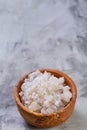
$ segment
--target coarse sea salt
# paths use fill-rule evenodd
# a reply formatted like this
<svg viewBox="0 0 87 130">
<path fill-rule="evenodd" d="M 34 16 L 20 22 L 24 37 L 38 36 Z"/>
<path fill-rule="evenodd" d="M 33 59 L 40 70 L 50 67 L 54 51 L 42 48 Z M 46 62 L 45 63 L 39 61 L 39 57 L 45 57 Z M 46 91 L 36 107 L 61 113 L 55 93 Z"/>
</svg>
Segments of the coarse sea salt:
<svg viewBox="0 0 87 130">
<path fill-rule="evenodd" d="M 64 77 L 62 77 L 58 78 L 51 74 L 51 73 L 44 71 L 46 72 L 42 73 L 38 70 L 34 72 L 33 72 L 27 76 L 29 77 L 25 79 L 23 84 L 22 84 L 20 93 L 19 94 L 21 98 L 21 100 L 24 106 L 26 106 L 29 110 L 40 113 L 47 114 L 53 113 L 58 111 L 66 106 L 70 101 L 72 97 L 72 94 L 70 90 L 70 87 L 64 84 Z"/>
</svg>

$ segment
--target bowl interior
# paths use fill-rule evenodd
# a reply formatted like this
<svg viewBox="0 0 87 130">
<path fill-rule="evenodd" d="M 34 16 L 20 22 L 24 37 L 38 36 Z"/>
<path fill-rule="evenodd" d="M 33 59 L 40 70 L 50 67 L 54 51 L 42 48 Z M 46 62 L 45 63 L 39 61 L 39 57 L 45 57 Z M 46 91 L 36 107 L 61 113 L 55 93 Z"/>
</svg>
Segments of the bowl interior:
<svg viewBox="0 0 87 130">
<path fill-rule="evenodd" d="M 45 71 L 49 72 L 54 75 L 54 76 L 59 78 L 60 77 L 64 77 L 65 81 L 65 84 L 69 86 L 70 86 L 72 94 L 72 98 L 70 102 L 69 102 L 67 106 L 66 106 L 61 110 L 57 112 L 61 112 L 64 111 L 71 105 L 72 105 L 73 102 L 75 102 L 77 94 L 76 86 L 75 85 L 72 79 L 68 76 L 62 72 L 61 72 L 57 70 L 45 69 L 41 69 L 43 70 L 39 70 L 43 73 Z M 24 80 L 24 79 L 28 77 L 28 74 L 27 74 L 23 76 L 19 81 L 16 86 L 15 91 L 15 97 L 16 101 L 19 105 L 21 108 L 30 113 L 32 113 L 38 115 L 43 116 L 43 114 L 35 112 L 33 112 L 28 109 L 22 104 L 21 99 L 19 95 L 19 93 L 21 90 L 21 85 L 23 84 Z M 52 114 L 48 114 L 46 115 L 50 115 Z"/>
</svg>

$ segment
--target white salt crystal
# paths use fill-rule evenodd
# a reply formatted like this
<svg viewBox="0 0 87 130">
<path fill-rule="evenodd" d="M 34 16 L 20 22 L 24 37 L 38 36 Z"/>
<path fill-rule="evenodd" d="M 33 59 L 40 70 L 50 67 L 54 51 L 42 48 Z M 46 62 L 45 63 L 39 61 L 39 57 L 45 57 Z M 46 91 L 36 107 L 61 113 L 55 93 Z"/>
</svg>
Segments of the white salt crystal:
<svg viewBox="0 0 87 130">
<path fill-rule="evenodd" d="M 61 100 L 56 100 L 55 103 L 56 106 L 60 106 Z"/>
<path fill-rule="evenodd" d="M 51 73 L 46 72 L 42 73 L 38 70 L 28 75 L 28 78 L 25 79 L 23 84 L 22 84 L 20 93 L 19 94 L 21 98 L 22 102 L 26 107 L 32 111 L 39 112 L 44 114 L 48 114 L 56 112 L 61 109 L 64 108 L 67 103 L 69 103 L 71 98 L 72 98 L 72 93 L 70 91 L 70 87 L 64 84 L 64 77 L 62 77 L 58 78 L 52 75 L 51 74 Z"/>
<path fill-rule="evenodd" d="M 48 115 L 49 114 L 50 114 L 54 112 L 54 111 L 55 110 L 50 107 L 48 107 L 46 111 Z"/>
<path fill-rule="evenodd" d="M 68 92 L 63 92 L 65 93 L 61 94 L 61 99 L 65 101 L 65 102 L 69 102 L 72 97 L 72 95 L 70 91 L 66 91 Z"/>
<path fill-rule="evenodd" d="M 60 77 L 58 81 L 59 81 L 59 84 L 64 84 L 64 77 Z"/>
<path fill-rule="evenodd" d="M 37 102 L 36 102 L 32 102 L 29 106 L 28 108 L 33 111 L 37 111 L 42 108 L 41 107 Z"/>
<path fill-rule="evenodd" d="M 46 108 L 42 108 L 41 111 L 42 114 L 47 114 Z"/>
</svg>

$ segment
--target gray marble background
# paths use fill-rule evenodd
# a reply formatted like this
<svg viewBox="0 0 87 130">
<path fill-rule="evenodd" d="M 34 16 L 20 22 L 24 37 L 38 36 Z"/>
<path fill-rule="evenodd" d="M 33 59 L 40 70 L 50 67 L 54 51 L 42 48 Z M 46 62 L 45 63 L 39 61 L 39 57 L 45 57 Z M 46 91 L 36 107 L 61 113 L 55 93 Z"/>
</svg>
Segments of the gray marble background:
<svg viewBox="0 0 87 130">
<path fill-rule="evenodd" d="M 0 130 L 38 130 L 38 128 L 35 128 L 28 125 L 25 122 L 21 117 L 17 110 L 13 95 L 14 87 L 19 78 L 25 74 L 33 70 L 41 68 L 49 68 L 58 69 L 68 74 L 75 82 L 77 86 L 78 92 L 78 96 L 76 106 L 74 112 L 70 118 L 63 124 L 57 127 L 51 128 L 51 130 L 87 130 L 87 0 L 0 0 Z"/>
</svg>

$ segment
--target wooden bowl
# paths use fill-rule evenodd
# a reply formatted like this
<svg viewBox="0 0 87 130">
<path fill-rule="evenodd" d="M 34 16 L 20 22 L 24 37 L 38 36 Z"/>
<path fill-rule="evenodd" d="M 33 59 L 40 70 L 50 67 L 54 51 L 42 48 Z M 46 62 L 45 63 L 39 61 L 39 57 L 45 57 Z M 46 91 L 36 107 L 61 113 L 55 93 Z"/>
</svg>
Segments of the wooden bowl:
<svg viewBox="0 0 87 130">
<path fill-rule="evenodd" d="M 32 111 L 25 107 L 22 103 L 20 98 L 19 93 L 21 90 L 21 85 L 23 84 L 24 80 L 24 79 L 28 77 L 28 74 L 24 75 L 19 81 L 16 85 L 14 92 L 14 94 L 17 106 L 20 113 L 27 123 L 31 124 L 32 125 L 37 127 L 46 128 L 56 126 L 62 123 L 70 117 L 74 109 L 75 104 L 77 95 L 77 90 L 75 85 L 72 79 L 68 76 L 62 72 L 58 71 L 59 70 L 47 69 L 43 69 L 39 71 L 43 72 L 46 71 L 51 73 L 52 74 L 57 77 L 64 77 L 65 79 L 65 84 L 69 85 L 71 87 L 72 97 L 71 102 L 70 100 L 69 104 L 59 111 L 51 114 L 43 114 L 35 112 Z"/>
</svg>

